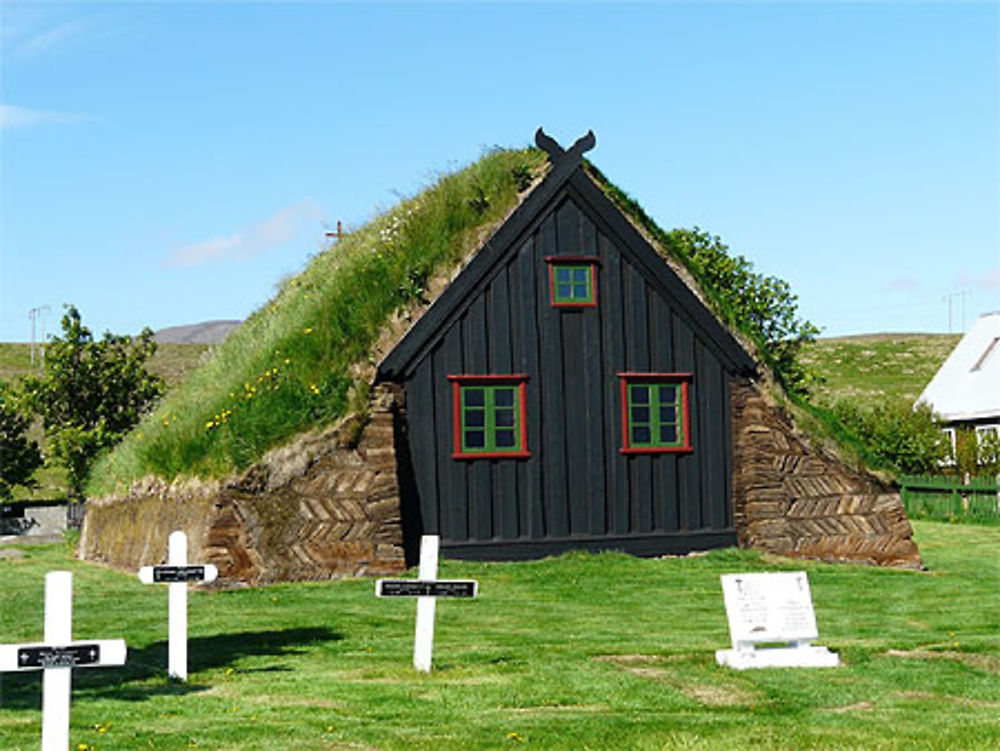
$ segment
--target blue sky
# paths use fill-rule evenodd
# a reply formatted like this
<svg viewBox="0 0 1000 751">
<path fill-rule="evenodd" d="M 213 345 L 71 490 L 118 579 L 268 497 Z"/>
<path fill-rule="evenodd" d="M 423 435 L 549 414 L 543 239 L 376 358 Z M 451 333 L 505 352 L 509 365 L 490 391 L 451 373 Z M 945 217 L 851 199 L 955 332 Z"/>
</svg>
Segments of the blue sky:
<svg viewBox="0 0 1000 751">
<path fill-rule="evenodd" d="M 298 271 L 338 219 L 355 226 L 490 147 L 527 145 L 539 125 L 567 145 L 591 127 L 598 137 L 592 160 L 666 228 L 699 226 L 719 236 L 764 273 L 787 279 L 798 296 L 801 312 L 831 335 L 887 331 L 948 331 L 948 295 L 955 332 L 981 312 L 1000 309 L 1000 6 L 994 3 L 550 3 L 546 4 L 142 3 L 24 3 L 2 2 L 0 106 L 0 342 L 29 340 L 28 309 L 48 304 L 47 331 L 57 330 L 62 303 L 74 303 L 94 330 L 127 333 L 218 318 L 243 318 L 268 299 L 282 276 Z"/>
</svg>

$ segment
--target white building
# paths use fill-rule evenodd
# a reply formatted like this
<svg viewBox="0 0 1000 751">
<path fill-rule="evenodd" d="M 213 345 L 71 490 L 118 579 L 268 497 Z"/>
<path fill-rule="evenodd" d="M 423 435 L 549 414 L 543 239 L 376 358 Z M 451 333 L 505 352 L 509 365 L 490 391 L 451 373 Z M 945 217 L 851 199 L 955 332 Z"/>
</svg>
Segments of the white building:
<svg viewBox="0 0 1000 751">
<path fill-rule="evenodd" d="M 989 433 L 1000 434 L 1000 311 L 981 315 L 952 352 L 919 397 L 917 402 L 925 402 L 950 425 L 946 429 L 954 449 L 956 428 L 974 428 L 980 439 Z"/>
</svg>

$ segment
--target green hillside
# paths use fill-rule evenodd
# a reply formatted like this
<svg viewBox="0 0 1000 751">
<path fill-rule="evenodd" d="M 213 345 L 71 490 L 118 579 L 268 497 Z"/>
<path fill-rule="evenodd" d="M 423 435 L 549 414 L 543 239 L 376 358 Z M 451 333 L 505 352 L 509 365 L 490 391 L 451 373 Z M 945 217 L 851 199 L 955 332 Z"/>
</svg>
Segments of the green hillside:
<svg viewBox="0 0 1000 751">
<path fill-rule="evenodd" d="M 813 400 L 824 407 L 842 399 L 856 400 L 860 407 L 871 407 L 883 401 L 899 401 L 914 402 L 961 338 L 959 334 L 875 334 L 819 339 L 804 346 L 800 354 L 801 361 L 823 381 L 813 389 Z"/>
<path fill-rule="evenodd" d="M 333 423 L 348 413 L 364 413 L 372 365 L 369 361 L 374 344 L 394 314 L 423 299 L 436 274 L 452 270 L 516 204 L 519 196 L 544 169 L 544 153 L 534 150 L 508 151 L 494 150 L 469 167 L 442 178 L 419 195 L 401 203 L 316 256 L 301 274 L 285 282 L 277 295 L 220 345 L 210 360 L 164 398 L 154 413 L 94 468 L 88 495 L 98 495 L 124 488 L 149 473 L 170 479 L 180 475 L 221 476 L 249 465 L 269 449 L 302 432 Z"/>
</svg>

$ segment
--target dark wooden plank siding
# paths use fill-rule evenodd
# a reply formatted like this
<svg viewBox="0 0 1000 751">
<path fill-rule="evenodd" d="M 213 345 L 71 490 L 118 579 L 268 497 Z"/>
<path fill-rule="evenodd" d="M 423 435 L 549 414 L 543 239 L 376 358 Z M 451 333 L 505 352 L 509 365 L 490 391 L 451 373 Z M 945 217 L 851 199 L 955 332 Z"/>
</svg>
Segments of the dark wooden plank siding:
<svg viewBox="0 0 1000 751">
<path fill-rule="evenodd" d="M 730 503 L 732 466 L 727 371 L 713 347 L 701 341 L 684 310 L 608 235 L 600 222 L 568 196 L 558 198 L 483 281 L 432 349 L 415 364 L 406 382 L 411 453 L 424 530 L 442 534 L 446 548 L 474 557 L 490 557 L 485 551 L 498 550 L 498 557 L 519 557 L 515 551 L 561 550 L 573 539 L 643 552 L 700 547 L 730 537 L 732 521 Z M 526 404 L 529 459 L 452 460 L 454 411 L 448 374 L 527 374 Z M 621 372 L 692 372 L 690 414 L 694 451 L 689 454 L 623 455 Z M 551 306 L 547 255 L 595 256 L 597 260 L 597 307 L 555 308 Z"/>
<path fill-rule="evenodd" d="M 629 531 L 630 503 L 628 460 L 619 452 L 622 446 L 621 423 L 622 410 L 619 381 L 616 370 L 625 362 L 624 339 L 624 303 L 622 269 L 623 261 L 620 253 L 606 236 L 602 234 L 598 238 L 598 252 L 601 263 L 599 278 L 599 304 L 604 362 L 603 382 L 603 433 L 606 447 L 604 459 L 606 483 L 606 513 L 608 532 L 615 534 L 625 534 Z"/>
</svg>

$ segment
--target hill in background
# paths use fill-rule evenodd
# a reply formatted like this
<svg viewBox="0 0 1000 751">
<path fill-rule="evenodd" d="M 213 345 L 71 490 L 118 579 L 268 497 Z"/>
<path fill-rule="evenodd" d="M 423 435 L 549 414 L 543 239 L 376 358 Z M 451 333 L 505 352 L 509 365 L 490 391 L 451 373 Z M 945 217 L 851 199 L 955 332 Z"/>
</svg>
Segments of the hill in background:
<svg viewBox="0 0 1000 751">
<path fill-rule="evenodd" d="M 869 408 L 884 400 L 914 402 L 961 338 L 961 334 L 897 334 L 887 333 L 824 338 L 804 346 L 800 356 L 806 367 L 822 378 L 823 382 L 813 388 L 812 401 L 821 406 L 829 406 L 841 399 L 855 400 L 859 406 Z"/>
<path fill-rule="evenodd" d="M 214 320 L 198 323 L 164 328 L 155 332 L 154 339 L 159 344 L 221 344 L 233 330 L 243 322 L 238 320 Z"/>
</svg>

